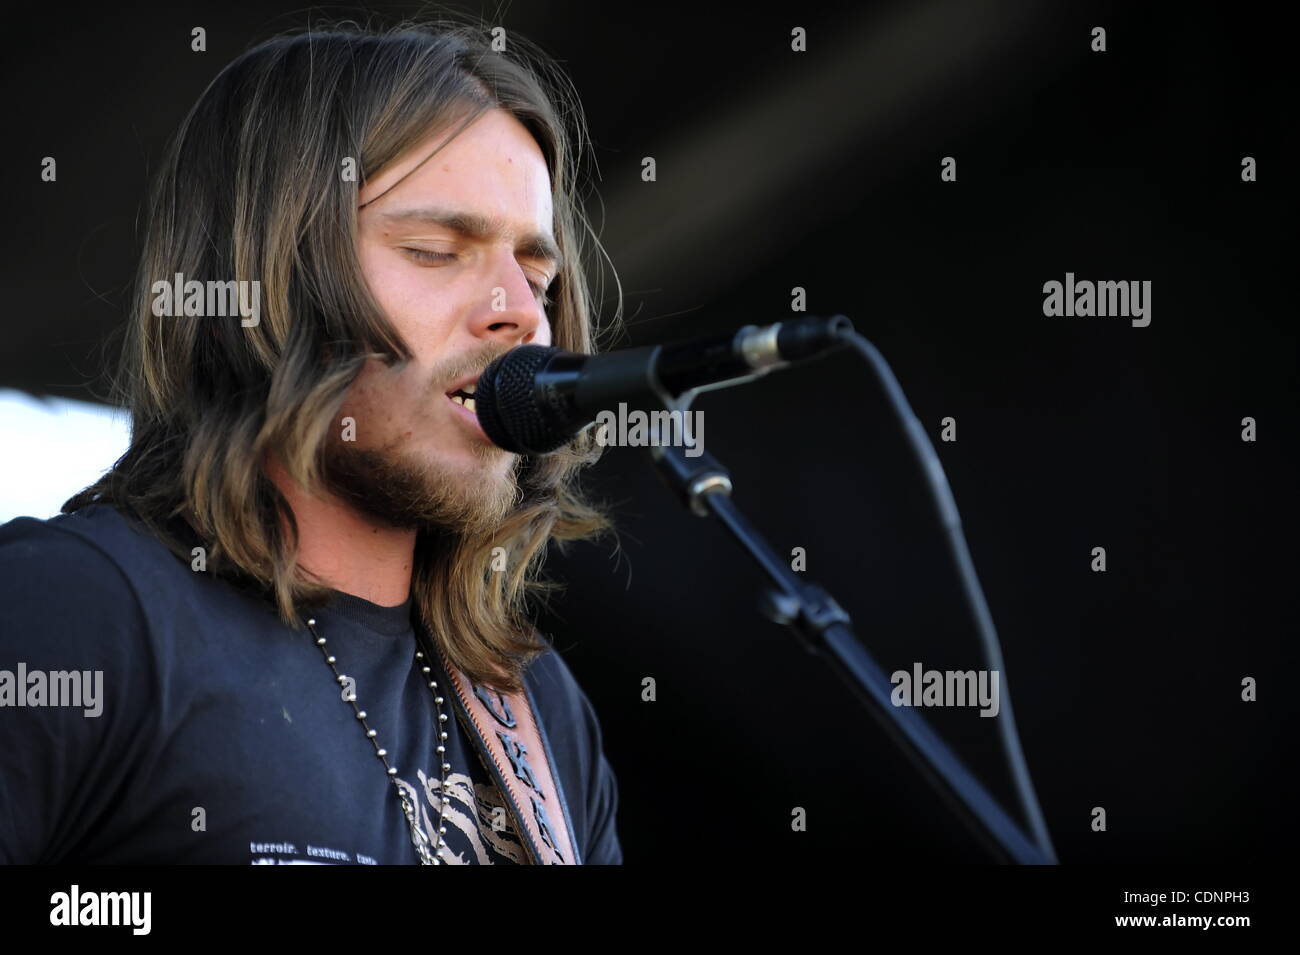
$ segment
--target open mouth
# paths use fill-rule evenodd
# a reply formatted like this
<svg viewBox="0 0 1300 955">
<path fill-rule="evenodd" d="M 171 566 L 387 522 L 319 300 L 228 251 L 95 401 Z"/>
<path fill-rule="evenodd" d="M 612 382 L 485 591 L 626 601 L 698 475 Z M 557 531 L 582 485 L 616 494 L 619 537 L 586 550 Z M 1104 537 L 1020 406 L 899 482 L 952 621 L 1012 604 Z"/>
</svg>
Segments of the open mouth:
<svg viewBox="0 0 1300 955">
<path fill-rule="evenodd" d="M 460 386 L 446 394 L 455 403 L 462 405 L 472 412 L 476 412 L 476 404 L 475 400 L 476 384 L 474 381 Z"/>
</svg>

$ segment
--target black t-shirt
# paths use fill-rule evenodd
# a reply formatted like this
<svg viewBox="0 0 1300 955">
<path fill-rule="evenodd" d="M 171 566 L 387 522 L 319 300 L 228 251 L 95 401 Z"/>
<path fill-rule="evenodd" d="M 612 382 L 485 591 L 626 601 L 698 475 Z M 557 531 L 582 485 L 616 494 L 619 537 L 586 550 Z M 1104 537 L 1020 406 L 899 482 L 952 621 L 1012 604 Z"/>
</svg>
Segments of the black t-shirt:
<svg viewBox="0 0 1300 955">
<path fill-rule="evenodd" d="M 45 521 L 22 517 L 0 527 L 0 863 L 308 863 L 413 864 L 419 861 L 395 787 L 311 633 L 284 627 L 271 605 L 180 561 L 140 525 L 107 506 L 95 505 Z M 330 606 L 310 612 L 371 727 L 430 835 L 438 826 L 439 730 L 434 696 L 417 668 L 410 602 L 388 608 L 336 591 Z M 616 827 L 617 787 L 592 706 L 560 656 L 550 649 L 531 664 L 526 677 L 583 864 L 622 863 Z M 448 784 L 444 862 L 469 864 L 528 862 L 502 795 L 458 718 L 451 688 L 437 661 L 428 659 L 442 692 Z"/>
</svg>

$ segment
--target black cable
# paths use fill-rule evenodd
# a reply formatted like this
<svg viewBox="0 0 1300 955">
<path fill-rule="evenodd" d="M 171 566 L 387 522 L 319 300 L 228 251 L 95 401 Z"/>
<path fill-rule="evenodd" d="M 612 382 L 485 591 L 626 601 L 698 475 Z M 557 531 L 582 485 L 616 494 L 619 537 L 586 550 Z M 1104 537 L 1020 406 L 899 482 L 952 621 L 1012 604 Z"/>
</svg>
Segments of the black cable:
<svg viewBox="0 0 1300 955">
<path fill-rule="evenodd" d="M 850 328 L 839 330 L 839 337 L 854 348 L 873 369 L 905 433 L 930 487 L 968 605 L 977 627 L 986 669 L 1002 673 L 1002 698 L 997 718 L 999 733 L 1020 804 L 1040 849 L 1053 865 L 1058 862 L 1027 767 L 1015 723 L 999 640 L 962 531 L 960 517 L 948 481 L 927 432 L 913 411 L 887 362 L 873 344 Z"/>
</svg>

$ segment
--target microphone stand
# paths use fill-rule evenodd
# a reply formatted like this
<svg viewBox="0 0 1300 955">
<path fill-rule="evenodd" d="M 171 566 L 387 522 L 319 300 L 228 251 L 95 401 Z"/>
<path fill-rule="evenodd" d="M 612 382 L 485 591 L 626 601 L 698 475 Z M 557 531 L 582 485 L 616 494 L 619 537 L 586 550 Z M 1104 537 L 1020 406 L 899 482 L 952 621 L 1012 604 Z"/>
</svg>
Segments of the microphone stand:
<svg viewBox="0 0 1300 955">
<path fill-rule="evenodd" d="M 847 612 L 821 587 L 800 578 L 747 520 L 729 496 L 733 486 L 728 471 L 706 452 L 687 459 L 682 448 L 655 441 L 649 450 L 659 473 L 696 516 L 715 515 L 776 586 L 765 594 L 760 606 L 766 617 L 793 630 L 807 652 L 821 656 L 879 722 L 889 737 L 904 751 L 922 775 L 997 859 L 1022 864 L 1056 864 L 1049 841 L 1045 848 L 1032 841 L 914 708 L 892 705 L 893 684 L 855 636 Z M 662 390 L 658 396 L 671 410 L 681 411 L 683 422 L 689 421 L 685 414 L 696 393 L 707 388 L 697 388 L 677 398 Z"/>
</svg>

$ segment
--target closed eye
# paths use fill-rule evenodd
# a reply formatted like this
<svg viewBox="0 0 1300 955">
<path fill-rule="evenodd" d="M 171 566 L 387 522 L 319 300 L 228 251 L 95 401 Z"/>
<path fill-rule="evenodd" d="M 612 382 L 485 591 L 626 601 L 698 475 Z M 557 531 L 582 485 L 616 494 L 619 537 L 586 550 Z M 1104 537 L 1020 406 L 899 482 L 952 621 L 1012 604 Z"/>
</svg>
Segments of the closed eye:
<svg viewBox="0 0 1300 955">
<path fill-rule="evenodd" d="M 431 266 L 456 260 L 459 256 L 455 253 L 439 252 L 409 247 L 401 247 L 401 251 L 410 255 L 413 259 Z M 543 308 L 547 308 L 552 304 L 552 300 L 546 295 L 547 289 L 546 284 L 529 280 L 529 284 L 535 295 L 539 297 Z"/>
<path fill-rule="evenodd" d="M 434 262 L 442 262 L 457 259 L 457 254 L 437 252 L 413 248 L 403 247 L 402 251 L 408 253 L 418 261 L 433 263 Z"/>
</svg>

